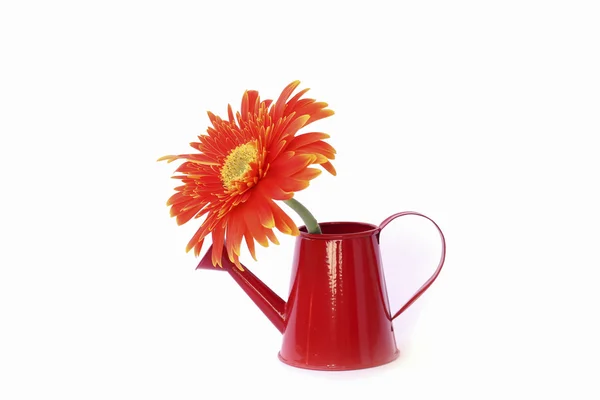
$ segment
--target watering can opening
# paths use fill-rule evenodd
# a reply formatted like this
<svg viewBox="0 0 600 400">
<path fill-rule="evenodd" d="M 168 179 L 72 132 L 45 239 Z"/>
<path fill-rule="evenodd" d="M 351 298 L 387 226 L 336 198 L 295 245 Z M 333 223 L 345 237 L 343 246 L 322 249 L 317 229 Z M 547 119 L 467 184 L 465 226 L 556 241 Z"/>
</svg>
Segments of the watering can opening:
<svg viewBox="0 0 600 400">
<path fill-rule="evenodd" d="M 320 234 L 312 234 L 307 232 L 306 226 L 299 227 L 300 235 L 301 237 L 319 240 L 326 240 L 347 238 L 352 237 L 369 236 L 378 231 L 379 227 L 373 224 L 358 222 L 349 222 L 343 221 L 341 222 L 325 222 L 319 223 L 322 233 Z"/>
</svg>

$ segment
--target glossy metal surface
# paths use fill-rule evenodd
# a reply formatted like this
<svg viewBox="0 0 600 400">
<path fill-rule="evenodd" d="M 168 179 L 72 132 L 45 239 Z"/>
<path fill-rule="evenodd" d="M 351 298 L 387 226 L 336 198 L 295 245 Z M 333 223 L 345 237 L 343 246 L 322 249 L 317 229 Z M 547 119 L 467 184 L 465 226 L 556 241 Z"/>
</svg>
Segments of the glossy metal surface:
<svg viewBox="0 0 600 400">
<path fill-rule="evenodd" d="M 416 215 L 431 219 L 414 211 L 392 215 L 379 226 L 354 222 L 332 222 L 320 224 L 323 234 L 315 235 L 303 232 L 297 237 L 291 277 L 289 300 L 287 304 L 248 270 L 240 271 L 226 259 L 222 260 L 224 267 L 283 335 L 283 341 L 279 356 L 280 360 L 290 365 L 303 368 L 323 370 L 347 370 L 374 367 L 393 361 L 399 354 L 394 337 L 392 321 L 405 310 L 430 286 L 440 273 L 445 257 L 445 239 L 439 227 L 432 221 L 438 230 L 442 240 L 442 255 L 436 272 L 399 311 L 391 314 L 379 249 L 379 236 L 383 228 L 394 219 L 406 215 Z M 213 269 L 210 249 L 197 268 Z"/>
</svg>

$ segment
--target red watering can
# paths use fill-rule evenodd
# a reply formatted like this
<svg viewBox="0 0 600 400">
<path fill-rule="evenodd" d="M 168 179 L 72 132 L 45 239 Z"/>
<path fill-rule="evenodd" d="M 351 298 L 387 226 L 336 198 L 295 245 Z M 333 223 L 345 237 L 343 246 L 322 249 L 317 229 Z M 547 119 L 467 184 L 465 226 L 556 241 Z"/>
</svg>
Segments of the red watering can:
<svg viewBox="0 0 600 400">
<path fill-rule="evenodd" d="M 309 234 L 303 226 L 296 241 L 289 296 L 287 303 L 270 289 L 246 268 L 242 272 L 224 255 L 222 262 L 224 268 L 284 336 L 278 358 L 285 363 L 296 367 L 319 370 L 352 370 L 379 366 L 395 360 L 399 355 L 391 322 L 402 313 L 426 291 L 439 275 L 445 260 L 445 238 L 439 226 L 430 218 L 417 212 L 402 212 L 385 219 L 379 226 L 356 222 L 331 222 L 319 223 L 323 234 Z M 442 242 L 441 258 L 435 272 L 399 310 L 391 314 L 380 253 L 379 240 L 381 232 L 392 220 L 405 215 L 416 215 L 430 220 L 439 232 Z M 211 248 L 196 268 L 215 270 L 211 260 Z"/>
</svg>

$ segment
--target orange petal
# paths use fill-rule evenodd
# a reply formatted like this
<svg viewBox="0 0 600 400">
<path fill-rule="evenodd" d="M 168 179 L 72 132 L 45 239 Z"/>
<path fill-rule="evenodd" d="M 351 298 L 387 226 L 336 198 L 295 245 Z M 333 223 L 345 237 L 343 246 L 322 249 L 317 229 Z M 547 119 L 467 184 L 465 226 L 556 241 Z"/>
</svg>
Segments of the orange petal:
<svg viewBox="0 0 600 400">
<path fill-rule="evenodd" d="M 321 165 L 322 167 L 333 175 L 336 176 L 336 171 L 333 165 L 328 161 L 329 162 L 322 163 Z"/>
<path fill-rule="evenodd" d="M 298 101 L 293 110 L 295 112 L 299 115 L 310 115 L 310 120 L 305 124 L 307 125 L 318 120 L 329 116 L 334 115 L 334 111 L 330 109 L 327 109 L 328 105 L 326 102 L 317 102 L 313 99 L 302 99 Z"/>
<path fill-rule="evenodd" d="M 279 186 L 274 178 L 269 176 L 266 178 L 261 180 L 256 187 L 255 190 L 260 191 L 265 198 L 276 200 L 287 200 L 293 197 L 293 193 L 283 191 Z"/>
<path fill-rule="evenodd" d="M 226 242 L 226 246 L 229 258 L 233 263 L 235 260 L 234 255 L 240 256 L 240 251 L 241 243 L 243 235 L 244 227 L 243 228 L 244 221 L 240 217 L 238 212 L 236 216 L 233 212 L 228 219 L 227 228 Z"/>
<path fill-rule="evenodd" d="M 302 90 L 295 95 L 288 101 L 287 101 L 284 113 L 284 115 L 288 115 L 293 111 L 301 97 L 305 94 L 311 89 L 307 88 Z"/>
<path fill-rule="evenodd" d="M 233 259 L 231 260 L 234 264 L 240 271 L 244 271 L 244 269 L 241 264 L 238 256 L 234 254 L 233 257 Z"/>
<path fill-rule="evenodd" d="M 298 236 L 299 231 L 296 225 L 293 221 L 278 205 L 271 201 L 269 204 L 270 205 L 274 215 L 276 224 L 276 227 L 280 232 L 294 236 Z"/>
<path fill-rule="evenodd" d="M 247 90 L 244 94 L 242 99 L 241 110 L 241 116 L 242 120 L 246 121 L 250 115 L 247 114 L 253 114 L 255 113 L 260 101 L 258 92 L 255 90 Z"/>
<path fill-rule="evenodd" d="M 240 112 L 241 114 L 242 119 L 244 120 L 246 119 L 249 112 L 249 98 L 248 91 L 245 91 L 242 97 L 241 108 Z"/>
<path fill-rule="evenodd" d="M 274 233 L 271 229 L 267 229 L 266 232 L 266 233 L 268 237 L 271 241 L 273 243 L 276 245 L 278 245 L 280 244 L 277 238 Z"/>
<path fill-rule="evenodd" d="M 331 116 L 335 114 L 333 110 L 328 109 L 324 109 L 315 114 L 312 114 L 310 120 L 306 123 L 308 124 L 312 123 L 318 120 Z"/>
<path fill-rule="evenodd" d="M 250 90 L 248 91 L 249 99 L 249 107 L 250 105 L 249 112 L 252 114 L 256 114 L 260 106 L 260 97 L 258 91 L 254 90 Z"/>
<path fill-rule="evenodd" d="M 287 140 L 281 140 L 274 144 L 275 147 L 271 147 L 269 150 L 268 155 L 268 161 L 271 161 L 277 159 L 281 152 L 287 145 Z M 290 153 L 290 158 L 295 153 L 291 152 L 287 152 Z"/>
<path fill-rule="evenodd" d="M 307 168 L 303 170 L 293 175 L 292 174 L 292 178 L 299 180 L 305 180 L 309 181 L 315 178 L 320 175 L 322 171 L 316 168 Z"/>
<path fill-rule="evenodd" d="M 188 196 L 183 195 L 181 192 L 177 192 L 170 197 L 165 205 L 169 206 L 187 201 L 191 200 L 192 199 Z"/>
<path fill-rule="evenodd" d="M 255 261 L 258 261 L 256 257 L 255 250 L 254 240 L 250 233 L 248 229 L 244 232 L 244 237 L 249 251 L 251 255 Z"/>
<path fill-rule="evenodd" d="M 301 108 L 298 107 L 297 112 L 299 113 L 306 114 L 310 115 L 310 120 L 305 124 L 307 125 L 321 119 L 334 115 L 334 111 L 326 108 L 328 104 L 324 102 L 315 102 L 311 104 Z"/>
<path fill-rule="evenodd" d="M 301 81 L 297 80 L 292 82 L 284 88 L 276 102 L 274 107 L 272 111 L 272 118 L 276 121 L 283 116 L 283 112 L 285 108 L 286 102 L 289 97 L 300 83 Z"/>
<path fill-rule="evenodd" d="M 198 205 L 190 208 L 186 210 L 184 210 L 176 216 L 176 220 L 178 225 L 182 225 L 189 221 L 191 219 L 202 209 L 202 205 Z"/>
<path fill-rule="evenodd" d="M 162 157 L 158 160 L 165 159 L 171 159 L 167 162 L 170 162 L 176 159 L 186 159 L 190 163 L 205 165 L 220 165 L 217 161 L 203 154 L 182 154 L 175 156 L 168 156 Z M 190 168 L 190 165 L 186 163 L 186 167 Z"/>
<path fill-rule="evenodd" d="M 204 233 L 202 232 L 206 231 L 202 227 L 200 228 L 199 228 L 191 239 L 188 243 L 186 247 L 186 252 L 189 252 L 192 248 L 196 251 L 195 252 L 196 257 L 199 253 L 201 249 L 203 243 L 204 237 Z M 197 245 L 199 247 L 196 249 Z M 197 249 L 197 254 L 196 252 Z"/>
<path fill-rule="evenodd" d="M 306 133 L 301 135 L 295 136 L 290 143 L 288 147 L 289 150 L 295 150 L 301 147 L 320 140 L 330 138 L 330 135 L 324 133 L 316 132 Z"/>
<path fill-rule="evenodd" d="M 261 225 L 259 220 L 255 213 L 250 212 L 246 212 L 248 213 L 244 213 L 244 217 L 246 224 L 247 230 L 250 234 L 260 245 L 264 247 L 268 247 L 268 241 L 265 232 L 266 229 Z"/>
<path fill-rule="evenodd" d="M 279 154 L 277 154 L 278 152 L 273 150 L 273 154 L 269 154 L 268 162 L 274 162 L 276 161 L 280 163 L 284 163 L 292 158 L 296 153 L 293 151 L 286 151 Z M 284 139 L 281 143 L 285 143 Z M 278 146 L 276 149 L 280 148 Z"/>
<path fill-rule="evenodd" d="M 314 164 L 322 164 L 329 161 L 329 158 L 328 158 L 324 155 L 317 153 L 309 153 L 315 156 L 315 160 L 311 163 Z M 297 151 L 299 152 L 303 151 L 301 149 Z"/>
<path fill-rule="evenodd" d="M 178 159 L 179 157 L 180 156 L 172 155 L 166 155 L 168 156 L 163 156 L 156 160 L 159 162 L 162 161 L 166 161 L 169 163 L 170 163 Z"/>
<path fill-rule="evenodd" d="M 220 118 L 210 111 L 207 111 L 207 116 L 208 114 L 209 119 L 213 125 L 219 124 L 220 120 Z"/>
<path fill-rule="evenodd" d="M 194 254 L 197 258 L 200 254 L 201 250 L 203 246 L 204 239 L 200 240 L 194 245 Z"/>
<path fill-rule="evenodd" d="M 288 178 L 286 178 L 281 184 L 282 189 L 286 191 L 293 192 L 298 192 L 307 188 L 310 184 L 310 182 L 306 180 L 299 180 Z"/>
<path fill-rule="evenodd" d="M 283 135 L 295 135 L 298 130 L 305 126 L 310 118 L 310 116 L 308 115 L 302 115 L 292 121 L 287 126 L 283 132 Z"/>
<path fill-rule="evenodd" d="M 271 229 L 275 226 L 275 221 L 271 210 L 266 201 L 261 199 L 263 201 L 255 201 L 253 204 L 253 210 L 248 210 L 248 212 L 252 212 L 256 213 L 261 224 L 264 228 Z"/>
<path fill-rule="evenodd" d="M 301 147 L 301 148 L 297 149 L 298 152 L 309 153 L 316 153 L 321 154 L 325 156 L 330 159 L 335 159 L 336 150 L 328 143 L 321 141 L 317 141 L 312 143 L 311 143 Z"/>
<path fill-rule="evenodd" d="M 212 250 L 212 262 L 214 266 L 218 265 L 222 267 L 222 256 L 224 245 L 224 235 L 225 235 L 223 223 L 221 219 L 216 225 L 212 232 L 212 239 L 213 245 Z"/>
<path fill-rule="evenodd" d="M 297 154 L 289 160 L 277 160 L 273 162 L 271 168 L 277 175 L 282 176 L 289 176 L 294 174 L 302 170 L 315 161 L 317 157 L 312 154 Z"/>
</svg>

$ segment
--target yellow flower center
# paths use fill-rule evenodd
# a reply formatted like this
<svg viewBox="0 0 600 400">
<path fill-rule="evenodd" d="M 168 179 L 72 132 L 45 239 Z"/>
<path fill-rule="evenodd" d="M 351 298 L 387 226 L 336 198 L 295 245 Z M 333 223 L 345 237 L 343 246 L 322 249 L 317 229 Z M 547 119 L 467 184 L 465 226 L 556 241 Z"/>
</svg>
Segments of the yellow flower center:
<svg viewBox="0 0 600 400">
<path fill-rule="evenodd" d="M 250 164 L 251 162 L 255 162 L 257 157 L 258 152 L 254 140 L 253 142 L 249 142 L 239 146 L 232 150 L 227 157 L 221 171 L 221 178 L 226 188 L 231 189 L 235 186 L 233 183 L 243 177 L 243 175 L 251 169 Z"/>
</svg>

